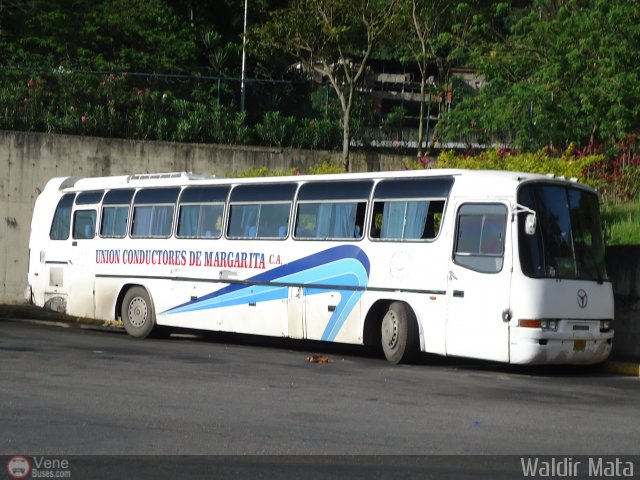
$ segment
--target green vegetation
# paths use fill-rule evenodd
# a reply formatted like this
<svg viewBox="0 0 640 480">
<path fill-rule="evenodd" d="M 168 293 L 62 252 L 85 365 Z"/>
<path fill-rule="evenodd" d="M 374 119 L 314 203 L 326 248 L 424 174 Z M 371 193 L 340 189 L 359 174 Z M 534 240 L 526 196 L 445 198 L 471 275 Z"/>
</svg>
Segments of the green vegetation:
<svg viewBox="0 0 640 480">
<path fill-rule="evenodd" d="M 431 167 L 438 168 L 489 169 L 540 173 L 575 178 L 581 182 L 590 185 L 599 191 L 602 202 L 602 221 L 608 245 L 633 244 L 640 244 L 640 164 L 638 156 L 632 154 L 630 148 L 623 149 L 613 161 L 608 161 L 605 155 L 586 151 L 579 152 L 571 147 L 560 154 L 554 154 L 545 149 L 535 152 L 516 152 L 509 150 L 486 150 L 475 155 L 446 152 L 441 153 Z M 428 166 L 423 162 L 415 161 L 406 168 L 420 169 Z"/>
<path fill-rule="evenodd" d="M 394 140 L 408 127 L 415 129 L 417 159 L 409 168 L 425 168 L 437 143 L 452 142 L 470 147 L 504 145 L 509 148 L 488 151 L 479 155 L 443 153 L 436 162 L 439 166 L 474 168 L 507 168 L 577 177 L 598 189 L 606 206 L 612 241 L 633 241 L 640 190 L 640 11 L 636 0 L 533 0 L 513 1 L 395 0 L 251 0 L 248 13 L 249 32 L 244 44 L 244 0 L 104 0 L 35 0 L 4 5 L 0 22 L 0 129 L 168 141 L 255 145 L 342 151 L 344 164 L 337 170 L 349 170 L 349 149 L 368 149 L 373 136 L 382 141 Z M 406 103 L 385 109 L 371 99 L 372 73 L 392 71 L 414 78 L 420 108 L 410 112 Z M 474 70 L 477 75 L 472 81 L 454 73 L 454 66 Z M 618 204 L 629 205 L 629 214 L 616 213 Z M 260 168 L 246 174 L 263 174 Z"/>
<path fill-rule="evenodd" d="M 640 202 L 629 202 L 631 203 L 603 205 L 602 214 L 602 221 L 608 245 L 628 245 L 626 244 L 640 245 Z"/>
</svg>

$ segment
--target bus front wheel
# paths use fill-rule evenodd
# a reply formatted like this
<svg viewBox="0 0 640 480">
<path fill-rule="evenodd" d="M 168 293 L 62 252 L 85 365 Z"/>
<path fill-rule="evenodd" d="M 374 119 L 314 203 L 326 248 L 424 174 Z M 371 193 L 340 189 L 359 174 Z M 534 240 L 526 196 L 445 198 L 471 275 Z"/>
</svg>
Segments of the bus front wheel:
<svg viewBox="0 0 640 480">
<path fill-rule="evenodd" d="M 125 329 L 129 335 L 140 338 L 144 338 L 150 335 L 155 326 L 155 313 L 153 304 L 147 291 L 141 287 L 132 287 L 126 293 L 123 300 L 121 314 Z"/>
<path fill-rule="evenodd" d="M 385 356 L 390 363 L 395 364 L 410 361 L 418 351 L 418 338 L 417 323 L 414 312 L 404 302 L 394 302 L 389 305 L 388 309 L 382 320 L 381 329 L 381 340 L 382 346 Z"/>
</svg>

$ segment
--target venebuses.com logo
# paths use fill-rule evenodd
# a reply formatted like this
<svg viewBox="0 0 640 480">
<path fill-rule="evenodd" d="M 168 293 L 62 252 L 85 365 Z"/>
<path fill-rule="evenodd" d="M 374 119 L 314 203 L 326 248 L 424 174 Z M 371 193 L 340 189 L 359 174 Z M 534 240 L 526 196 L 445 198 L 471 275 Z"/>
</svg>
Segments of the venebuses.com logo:
<svg viewBox="0 0 640 480">
<path fill-rule="evenodd" d="M 10 458 L 7 464 L 7 471 L 11 478 L 18 479 L 23 479 L 28 477 L 33 478 L 71 478 L 70 463 L 68 459 L 53 458 L 49 458 L 41 456 L 28 458 L 24 456 L 17 455 Z"/>
<path fill-rule="evenodd" d="M 21 479 L 27 477 L 31 470 L 31 467 L 28 459 L 22 456 L 14 456 L 8 461 L 7 466 L 7 470 L 9 474 L 12 478 Z"/>
</svg>

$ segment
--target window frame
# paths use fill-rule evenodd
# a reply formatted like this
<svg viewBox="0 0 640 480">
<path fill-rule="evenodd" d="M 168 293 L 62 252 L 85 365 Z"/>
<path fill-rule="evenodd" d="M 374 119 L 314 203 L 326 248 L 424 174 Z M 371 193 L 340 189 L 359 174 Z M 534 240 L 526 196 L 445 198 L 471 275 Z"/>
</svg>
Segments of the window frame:
<svg viewBox="0 0 640 480">
<path fill-rule="evenodd" d="M 173 234 L 175 227 L 175 220 L 177 208 L 177 200 L 180 193 L 180 187 L 163 187 L 159 188 L 149 188 L 139 189 L 135 194 L 132 203 L 132 210 L 128 232 L 131 239 L 163 239 L 170 238 Z M 167 234 L 152 234 L 157 221 L 157 217 L 162 208 L 171 208 L 170 216 L 168 215 L 169 226 Z M 150 209 L 150 214 L 149 225 L 146 231 L 142 234 L 133 234 L 136 227 L 136 215 L 139 209 Z"/>
<path fill-rule="evenodd" d="M 454 238 L 452 257 L 453 263 L 461 267 L 481 273 L 490 274 L 496 274 L 501 272 L 504 268 L 507 236 L 507 228 L 509 211 L 508 207 L 504 203 L 496 202 L 485 203 L 477 202 L 465 202 L 458 207 L 456 214 Z M 478 246 L 478 252 L 459 252 L 461 219 L 465 217 L 482 217 L 482 228 L 484 230 L 487 217 L 500 215 L 503 222 L 501 233 L 502 234 L 501 253 L 485 253 L 481 250 L 483 242 L 482 230 L 480 232 L 480 237 L 476 239 Z M 490 261 L 484 259 L 500 259 L 500 265 L 495 268 L 484 267 L 482 263 L 489 265 Z M 469 259 L 474 261 L 461 261 L 461 259 Z M 469 212 L 465 212 L 468 208 Z"/>
<path fill-rule="evenodd" d="M 100 212 L 100 223 L 98 231 L 98 236 L 101 238 L 125 238 L 128 234 L 130 221 L 132 201 L 135 194 L 135 189 L 113 189 L 106 192 L 102 200 Z M 126 216 L 123 234 L 104 234 L 105 217 L 106 219 L 105 210 L 110 209 L 118 210 L 126 208 Z M 113 221 L 117 220 L 117 214 Z"/>
<path fill-rule="evenodd" d="M 72 239 L 77 240 L 87 240 L 95 238 L 96 234 L 98 215 L 97 209 L 93 208 L 85 209 L 74 209 L 72 216 Z M 78 220 L 78 215 L 86 213 L 93 214 L 93 220 L 91 224 L 92 229 L 90 237 L 82 232 L 77 232 Z M 88 224 L 85 224 L 85 228 Z"/>
<path fill-rule="evenodd" d="M 55 208 L 49 231 L 49 239 L 55 241 L 65 241 L 69 239 L 71 235 L 71 230 L 73 217 L 72 213 L 76 195 L 75 193 L 67 193 L 62 196 Z M 61 222 L 65 222 L 66 219 L 66 236 L 54 237 L 54 231 L 59 229 L 60 227 L 64 227 L 64 225 L 57 225 Z"/>
</svg>

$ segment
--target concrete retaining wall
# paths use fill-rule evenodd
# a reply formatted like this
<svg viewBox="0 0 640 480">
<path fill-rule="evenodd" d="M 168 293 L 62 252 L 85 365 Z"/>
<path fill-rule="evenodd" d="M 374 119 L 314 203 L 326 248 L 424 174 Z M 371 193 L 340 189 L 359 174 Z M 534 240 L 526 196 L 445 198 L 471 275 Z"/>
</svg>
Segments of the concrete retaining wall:
<svg viewBox="0 0 640 480">
<path fill-rule="evenodd" d="M 270 170 L 286 170 L 292 168 L 304 168 L 325 162 L 341 166 L 341 155 L 337 152 L 217 145 L 134 141 L 117 139 L 0 131 L 0 253 L 0 303 L 22 303 L 28 265 L 28 239 L 33 205 L 38 194 L 50 178 L 60 176 L 102 176 L 139 173 L 188 171 L 198 173 L 226 176 L 252 168 L 266 167 Z M 401 170 L 409 158 L 391 155 L 354 153 L 351 159 L 352 171 Z"/>
<path fill-rule="evenodd" d="M 615 299 L 615 334 L 612 358 L 623 360 L 640 360 L 640 246 L 617 246 L 608 248 L 606 253 L 607 269 L 613 284 Z"/>
<path fill-rule="evenodd" d="M 26 282 L 28 259 L 28 239 L 33 205 L 38 194 L 50 178 L 58 176 L 100 176 L 137 173 L 187 171 L 225 176 L 248 169 L 265 166 L 272 170 L 306 167 L 323 162 L 340 165 L 340 153 L 251 147 L 135 141 L 101 138 L 0 131 L 0 253 L 0 303 L 21 303 Z M 614 247 L 607 251 L 608 266 L 616 295 L 616 339 L 614 345 L 614 356 L 621 359 L 640 358 L 640 247 Z M 369 171 L 402 170 L 408 157 L 373 154 L 354 154 L 351 159 L 353 171 Z"/>
</svg>

